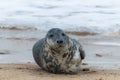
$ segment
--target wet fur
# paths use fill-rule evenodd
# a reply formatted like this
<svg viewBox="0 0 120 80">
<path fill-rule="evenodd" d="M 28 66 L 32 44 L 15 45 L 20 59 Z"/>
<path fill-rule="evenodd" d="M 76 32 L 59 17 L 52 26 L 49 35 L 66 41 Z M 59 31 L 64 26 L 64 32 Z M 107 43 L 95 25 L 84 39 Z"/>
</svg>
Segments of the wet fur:
<svg viewBox="0 0 120 80">
<path fill-rule="evenodd" d="M 65 36 L 69 38 L 65 38 L 66 39 L 67 39 L 69 40 L 65 42 L 69 42 L 62 48 L 55 48 L 53 44 L 54 44 L 53 42 L 49 41 L 47 34 L 46 37 L 42 39 L 37 42 L 36 43 L 33 47 L 33 56 L 37 64 L 44 70 L 49 71 L 47 72 L 58 73 L 71 73 L 69 74 L 77 73 L 79 71 L 82 60 L 86 57 L 85 56 L 84 50 L 83 50 L 81 45 L 75 40 L 70 38 L 67 35 Z M 46 33 L 49 34 L 49 33 L 50 32 Z M 59 30 L 58 28 L 57 30 Z M 50 43 L 51 43 L 51 44 L 48 44 Z M 52 48 L 51 45 L 52 44 Z"/>
</svg>

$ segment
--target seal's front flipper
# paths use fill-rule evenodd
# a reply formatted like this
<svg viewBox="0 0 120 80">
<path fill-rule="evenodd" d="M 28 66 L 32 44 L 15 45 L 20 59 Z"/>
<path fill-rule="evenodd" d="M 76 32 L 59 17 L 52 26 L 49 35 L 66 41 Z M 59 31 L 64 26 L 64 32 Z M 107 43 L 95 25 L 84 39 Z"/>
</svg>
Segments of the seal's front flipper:
<svg viewBox="0 0 120 80">
<path fill-rule="evenodd" d="M 85 51 L 81 48 L 83 47 L 79 47 L 80 55 L 81 59 L 84 59 L 85 57 Z"/>
</svg>

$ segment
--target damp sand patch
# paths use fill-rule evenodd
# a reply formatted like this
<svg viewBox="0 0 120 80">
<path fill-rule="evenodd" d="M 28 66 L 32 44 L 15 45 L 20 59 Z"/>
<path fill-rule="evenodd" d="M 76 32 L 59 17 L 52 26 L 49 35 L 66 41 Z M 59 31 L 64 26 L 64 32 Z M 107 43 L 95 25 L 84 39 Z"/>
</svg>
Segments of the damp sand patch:
<svg viewBox="0 0 120 80">
<path fill-rule="evenodd" d="M 5 30 L 35 30 L 37 29 L 33 27 L 23 26 L 0 26 L 0 29 Z"/>
<path fill-rule="evenodd" d="M 37 38 L 28 38 L 16 37 L 0 37 L 0 39 L 4 39 L 2 38 L 6 39 L 13 40 L 22 40 L 35 41 L 39 39 Z"/>
<path fill-rule="evenodd" d="M 64 31 L 68 34 L 75 35 L 77 35 L 80 36 L 78 35 L 82 36 L 95 35 L 97 35 L 97 33 L 85 31 Z"/>
<path fill-rule="evenodd" d="M 27 38 L 15 37 L 10 37 L 5 39 L 17 40 L 27 40 L 32 41 L 39 40 L 36 38 Z"/>
</svg>

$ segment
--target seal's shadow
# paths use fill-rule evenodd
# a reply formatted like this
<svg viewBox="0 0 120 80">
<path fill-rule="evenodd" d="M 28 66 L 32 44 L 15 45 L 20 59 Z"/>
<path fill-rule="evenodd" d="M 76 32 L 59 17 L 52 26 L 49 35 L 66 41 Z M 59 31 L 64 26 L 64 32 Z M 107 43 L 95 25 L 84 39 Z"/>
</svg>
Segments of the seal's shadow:
<svg viewBox="0 0 120 80">
<path fill-rule="evenodd" d="M 79 75 L 92 74 L 96 74 L 97 72 L 97 70 L 93 70 L 85 71 L 81 70 L 77 73 L 73 74 L 67 73 L 53 73 L 43 70 L 39 67 L 35 67 L 37 68 L 33 69 L 33 73 L 37 75 L 44 75 L 45 77 L 45 75 L 49 76 L 54 75 Z"/>
</svg>

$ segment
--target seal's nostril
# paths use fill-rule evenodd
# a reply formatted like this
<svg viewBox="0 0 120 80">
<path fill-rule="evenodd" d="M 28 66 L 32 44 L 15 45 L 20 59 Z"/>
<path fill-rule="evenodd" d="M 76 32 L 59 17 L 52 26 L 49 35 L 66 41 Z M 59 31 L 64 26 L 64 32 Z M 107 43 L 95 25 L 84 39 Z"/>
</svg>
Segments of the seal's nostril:
<svg viewBox="0 0 120 80">
<path fill-rule="evenodd" d="M 58 40 L 57 42 L 58 44 L 62 44 L 64 42 L 62 40 Z"/>
<path fill-rule="evenodd" d="M 60 42 L 61 43 L 63 43 L 62 39 Z"/>
</svg>

